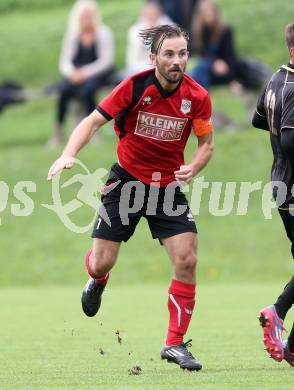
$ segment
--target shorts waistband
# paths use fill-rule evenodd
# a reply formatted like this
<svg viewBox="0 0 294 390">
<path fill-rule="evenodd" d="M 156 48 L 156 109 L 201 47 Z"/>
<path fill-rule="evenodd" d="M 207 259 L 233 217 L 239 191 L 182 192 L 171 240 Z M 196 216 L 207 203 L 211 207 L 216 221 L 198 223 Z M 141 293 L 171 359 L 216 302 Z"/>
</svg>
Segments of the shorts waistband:
<svg viewBox="0 0 294 390">
<path fill-rule="evenodd" d="M 136 181 L 139 180 L 130 174 L 122 167 L 117 163 L 115 163 L 112 165 L 112 169 L 119 174 L 119 175 L 128 180 L 134 180 Z"/>
</svg>

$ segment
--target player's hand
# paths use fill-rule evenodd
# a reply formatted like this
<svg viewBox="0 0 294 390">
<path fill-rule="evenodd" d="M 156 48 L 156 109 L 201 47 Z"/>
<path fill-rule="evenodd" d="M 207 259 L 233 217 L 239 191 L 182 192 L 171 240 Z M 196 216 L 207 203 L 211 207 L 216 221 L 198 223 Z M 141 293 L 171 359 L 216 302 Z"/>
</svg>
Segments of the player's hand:
<svg viewBox="0 0 294 390">
<path fill-rule="evenodd" d="M 184 182 L 188 184 L 194 176 L 192 167 L 189 165 L 182 165 L 179 170 L 175 171 L 175 176 L 176 180 L 180 182 Z"/>
<path fill-rule="evenodd" d="M 72 157 L 67 157 L 61 156 L 60 158 L 56 160 L 50 168 L 48 172 L 47 180 L 51 181 L 53 177 L 59 172 L 64 169 L 69 169 L 73 167 L 74 163 L 74 158 Z"/>
</svg>

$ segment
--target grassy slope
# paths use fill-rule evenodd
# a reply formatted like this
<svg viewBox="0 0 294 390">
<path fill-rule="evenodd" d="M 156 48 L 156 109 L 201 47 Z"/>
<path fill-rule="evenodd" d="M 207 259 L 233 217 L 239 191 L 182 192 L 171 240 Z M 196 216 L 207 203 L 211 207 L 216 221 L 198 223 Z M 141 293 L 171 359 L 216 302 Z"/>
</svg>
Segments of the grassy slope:
<svg viewBox="0 0 294 390">
<path fill-rule="evenodd" d="M 0 68 L 0 80 L 12 79 L 28 86 L 42 86 L 57 80 L 59 76 L 57 65 L 58 61 L 62 38 L 66 27 L 67 19 L 70 6 L 66 1 L 64 5 L 60 2 L 61 6 L 49 6 L 49 4 L 43 7 L 28 7 L 27 11 L 22 8 L 14 8 L 13 12 L 7 12 L 0 16 L 0 33 L 1 37 L 0 46 L 1 56 L 7 61 L 1 61 Z M 116 49 L 116 62 L 119 68 L 124 67 L 126 28 L 136 21 L 136 16 L 139 12 L 141 1 L 132 0 L 122 1 L 105 1 L 99 1 L 104 21 L 107 24 L 113 29 L 115 37 Z"/>
<path fill-rule="evenodd" d="M 2 219 L 0 243 L 2 249 L 0 283 L 6 285 L 14 284 L 77 283 L 84 274 L 81 260 L 84 250 L 91 244 L 87 234 L 77 236 L 66 229 L 54 214 L 41 207 L 41 203 L 51 203 L 51 188 L 45 180 L 48 167 L 60 151 L 49 152 L 43 147 L 50 134 L 53 123 L 54 100 L 50 98 L 8 109 L 0 116 L 0 156 L 1 178 L 10 185 L 9 207 L 0 215 Z M 260 194 L 253 197 L 247 217 L 236 217 L 233 213 L 225 218 L 215 218 L 208 213 L 208 198 L 204 197 L 198 223 L 200 231 L 200 261 L 199 276 L 204 280 L 274 279 L 278 275 L 285 278 L 292 266 L 289 254 L 289 248 L 280 222 L 275 215 L 275 222 L 265 220 L 260 210 Z M 0 15 L 0 51 L 8 61 L 0 61 L 0 77 L 17 79 L 29 85 L 41 86 L 58 77 L 56 65 L 60 42 L 69 7 L 68 2 L 62 7 L 49 7 L 47 2 L 47 8 L 20 9 Z M 203 174 L 207 180 L 231 180 L 244 181 L 268 180 L 271 156 L 266 135 L 251 129 L 245 117 L 244 109 L 239 99 L 232 98 L 228 93 L 220 91 L 214 95 L 215 107 L 222 107 L 239 121 L 242 130 L 234 135 L 216 134 L 216 155 Z M 235 25 L 242 54 L 257 54 L 275 67 L 286 58 L 281 36 L 282 26 L 288 21 L 290 3 L 277 11 L 278 4 L 274 1 L 267 2 L 265 10 L 262 2 L 235 2 L 231 0 L 222 0 L 221 4 L 228 20 Z M 136 235 L 122 251 L 119 263 L 112 277 L 116 282 L 169 279 L 169 266 L 162 249 L 157 243 L 146 239 L 150 235 L 144 222 L 138 229 Z M 135 19 L 140 3 L 133 0 L 123 1 L 101 1 L 104 20 L 114 28 L 118 48 L 117 63 L 122 66 L 126 27 Z M 101 143 L 89 146 L 87 150 L 81 154 L 81 158 L 93 172 L 98 166 L 108 168 L 114 159 L 115 139 L 107 127 L 103 132 Z M 36 206 L 32 216 L 25 218 L 11 217 L 10 206 L 17 201 L 12 194 L 13 186 L 20 180 L 34 180 L 37 185 L 37 192 L 31 195 Z M 85 206 L 73 217 L 87 222 L 91 217 L 92 210 Z M 260 23 L 261 15 L 273 15 L 270 32 L 266 22 Z M 71 200 L 78 189 L 74 185 L 66 196 Z M 191 139 L 186 159 L 191 155 L 195 140 Z M 69 276 L 64 280 L 65 273 Z"/>
<path fill-rule="evenodd" d="M 242 56 L 254 56 L 268 64 L 275 69 L 282 62 L 287 61 L 287 57 L 285 51 L 286 47 L 283 39 L 283 34 L 285 25 L 293 21 L 293 6 L 289 3 L 285 4 L 282 9 L 277 1 L 245 0 L 236 1 L 232 0 L 222 0 L 218 2 L 221 5 L 227 20 L 234 26 L 237 34 L 236 38 L 239 49 Z"/>
<path fill-rule="evenodd" d="M 56 80 L 59 76 L 56 64 L 58 60 L 61 40 L 65 28 L 71 1 L 55 0 L 51 2 L 47 0 L 41 3 L 34 0 L 12 0 L 0 2 L 0 11 L 7 11 L 0 14 L 0 33 L 1 37 L 0 48 L 1 55 L 5 60 L 0 62 L 0 78 L 17 80 L 29 86 L 40 86 Z M 285 24 L 290 21 L 289 17 L 292 13 L 291 2 L 285 3 L 282 8 L 277 1 L 273 0 L 267 2 L 250 0 L 246 1 L 220 0 L 219 3 L 226 19 L 236 29 L 236 39 L 238 50 L 242 56 L 255 56 L 275 69 L 280 63 L 286 61 L 285 45 L 283 43 L 283 31 Z M 136 20 L 142 1 L 130 0 L 121 1 L 117 0 L 100 0 L 99 2 L 105 23 L 109 24 L 113 29 L 115 36 L 117 51 L 116 61 L 119 69 L 124 66 L 124 52 L 127 27 Z"/>
<path fill-rule="evenodd" d="M 89 320 L 81 314 L 79 304 L 79 290 L 67 288 L 51 288 L 2 290 L 0 301 L 3 318 L 0 329 L 1 345 L 0 369 L 1 389 L 5 390 L 52 389 L 102 389 L 176 390 L 187 388 L 200 388 L 206 390 L 272 389 L 280 388 L 282 380 L 284 390 L 292 389 L 293 379 L 292 371 L 285 362 L 279 364 L 267 358 L 262 345 L 262 334 L 257 324 L 256 313 L 272 294 L 278 292 L 273 285 L 261 286 L 255 284 L 237 285 L 199 286 L 199 303 L 188 334 L 193 340 L 192 350 L 201 361 L 205 369 L 198 373 L 183 372 L 175 365 L 160 361 L 159 350 L 164 340 L 166 325 L 166 287 L 146 284 L 143 290 L 141 286 L 117 288 L 111 284 L 106 292 L 99 317 Z M 138 364 L 143 370 L 141 376 L 130 376 L 128 370 Z M 122 343 L 118 344 L 116 330 L 120 332 Z M 100 355 L 100 347 L 104 351 L 105 355 Z"/>
<path fill-rule="evenodd" d="M 260 194 L 253 196 L 247 217 L 237 217 L 233 214 L 225 218 L 212 217 L 208 211 L 208 196 L 204 196 L 198 223 L 200 231 L 199 304 L 188 335 L 193 338 L 193 351 L 204 364 L 204 370 L 198 374 L 184 372 L 158 359 L 159 347 L 163 343 L 166 324 L 166 285 L 145 284 L 168 280 L 170 271 L 162 248 L 150 239 L 146 224 L 141 224 L 134 238 L 123 248 L 118 265 L 114 270 L 99 317 L 92 320 L 84 318 L 80 310 L 80 287 L 86 278 L 81 259 L 90 242 L 88 234 L 76 235 L 64 228 L 56 216 L 41 207 L 41 203 L 51 203 L 51 188 L 45 181 L 48 166 L 60 151 L 49 152 L 43 148 L 53 125 L 54 100 L 43 100 L 8 109 L 0 116 L 0 178 L 10 185 L 9 208 L 0 214 L 0 245 L 1 327 L 0 390 L 55 389 L 107 389 L 131 390 L 195 388 L 224 390 L 281 388 L 281 377 L 284 389 L 293 388 L 292 372 L 285 363 L 279 365 L 267 358 L 262 349 L 261 332 L 256 323 L 256 312 L 279 294 L 281 279 L 285 280 L 292 271 L 289 249 L 280 221 L 275 214 L 274 221 L 264 220 L 260 208 Z M 0 61 L 0 79 L 16 79 L 28 86 L 42 86 L 59 78 L 56 63 L 70 1 L 7 0 L 0 3 L 1 12 L 13 6 L 13 11 L 0 14 L 0 52 L 5 61 Z M 214 106 L 224 108 L 241 124 L 241 131 L 233 135 L 216 134 L 216 155 L 204 173 L 206 180 L 245 181 L 268 180 L 271 157 L 266 134 L 249 129 L 242 104 L 224 91 L 214 95 Z M 264 2 L 221 0 L 225 15 L 237 31 L 237 39 L 242 55 L 255 55 L 275 68 L 286 59 L 281 39 L 281 32 L 292 11 L 291 2 L 280 7 L 275 0 Z M 117 62 L 120 68 L 123 64 L 126 26 L 135 19 L 141 2 L 133 0 L 116 1 L 100 0 L 105 20 L 114 28 L 118 47 Z M 80 156 L 92 172 L 98 166 L 110 167 L 115 150 L 115 139 L 106 127 L 101 143 L 89 146 Z M 13 186 L 20 180 L 34 180 L 38 191 L 31 195 L 35 204 L 34 213 L 28 218 L 11 217 L 10 205 L 18 202 L 12 194 Z M 92 211 L 86 205 L 74 217 L 86 223 L 90 219 Z M 128 375 L 128 369 L 137 364 L 143 368 L 143 374 L 137 377 Z M 71 200 L 78 189 L 74 185 L 66 195 Z M 115 332 L 119 328 L 123 344 L 118 344 Z M 192 154 L 193 138 L 187 152 L 187 158 Z M 45 284 L 66 285 L 46 288 Z M 37 289 L 22 285 L 44 286 Z M 103 356 L 98 352 L 100 347 L 106 352 Z M 285 325 L 290 328 L 291 316 Z M 126 282 L 133 287 L 120 286 Z"/>
<path fill-rule="evenodd" d="M 2 222 L 0 240 L 3 253 L 9 253 L 13 247 L 13 261 L 8 262 L 2 257 L 3 264 L 0 279 L 1 284 L 20 283 L 74 283 L 79 280 L 83 271 L 81 260 L 84 250 L 90 245 L 89 234 L 78 235 L 71 232 L 64 227 L 55 214 L 41 207 L 42 202 L 51 204 L 51 187 L 45 180 L 48 167 L 53 159 L 58 155 L 57 151 L 47 152 L 43 147 L 51 126 L 53 106 L 44 101 L 8 110 L 2 116 L 3 129 L 1 145 L 0 162 L 1 166 L 10 166 L 2 174 L 2 179 L 9 183 L 10 191 L 9 207 L 1 214 Z M 223 278 L 227 280 L 254 278 L 276 278 L 277 274 L 284 278 L 292 264 L 288 253 L 289 248 L 279 219 L 275 216 L 275 223 L 271 220 L 265 220 L 261 211 L 261 192 L 257 193 L 249 202 L 248 216 L 236 217 L 236 201 L 231 215 L 224 217 L 213 217 L 208 209 L 210 191 L 205 189 L 198 221 L 200 233 L 200 275 L 204 280 Z M 216 138 L 216 152 L 214 158 L 204 172 L 205 179 L 209 181 L 266 181 L 269 175 L 270 153 L 266 134 L 249 129 L 240 132 L 233 135 L 218 134 Z M 121 282 L 125 280 L 158 280 L 169 277 L 169 267 L 163 251 L 154 240 L 145 240 L 149 235 L 146 223 L 142 223 L 128 245 L 123 247 L 119 263 L 114 273 L 114 278 Z M 97 166 L 107 168 L 112 164 L 115 147 L 115 139 L 106 127 L 103 131 L 100 143 L 91 145 L 79 156 L 92 173 Z M 18 180 L 31 180 L 36 182 L 37 192 L 31 194 L 36 208 L 31 216 L 24 218 L 12 216 L 10 209 L 11 203 L 17 203 L 11 191 Z M 76 222 L 81 217 L 83 223 L 88 224 L 94 211 L 85 205 L 77 212 L 72 214 Z M 78 190 L 77 186 L 72 186 L 66 195 L 64 202 L 73 198 Z M 195 141 L 192 137 L 187 153 L 187 160 L 191 154 Z M 66 178 L 79 171 L 67 172 Z M 64 280 L 64 273 L 68 273 L 68 279 Z M 262 233 L 262 240 L 257 239 Z"/>
</svg>

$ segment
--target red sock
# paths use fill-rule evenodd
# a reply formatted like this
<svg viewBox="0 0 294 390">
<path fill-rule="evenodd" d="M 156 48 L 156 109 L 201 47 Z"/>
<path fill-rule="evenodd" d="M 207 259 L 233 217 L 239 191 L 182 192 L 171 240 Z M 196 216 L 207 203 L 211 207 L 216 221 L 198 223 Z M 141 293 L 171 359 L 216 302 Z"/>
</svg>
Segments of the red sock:
<svg viewBox="0 0 294 390">
<path fill-rule="evenodd" d="M 195 296 L 196 284 L 189 284 L 173 279 L 170 286 L 168 291 L 169 295 L 168 302 L 168 307 L 170 315 L 168 331 L 166 341 L 166 346 L 177 345 L 183 343 L 183 338 L 188 328 L 195 304 Z"/>
<path fill-rule="evenodd" d="M 90 256 L 92 252 L 92 250 L 88 250 L 86 253 L 85 260 L 85 265 L 87 269 L 89 276 L 90 276 L 94 279 L 96 283 L 102 285 L 106 285 L 109 277 L 109 272 L 108 272 L 104 275 L 101 277 L 97 278 L 93 273 L 93 272 L 90 267 L 89 260 Z"/>
</svg>

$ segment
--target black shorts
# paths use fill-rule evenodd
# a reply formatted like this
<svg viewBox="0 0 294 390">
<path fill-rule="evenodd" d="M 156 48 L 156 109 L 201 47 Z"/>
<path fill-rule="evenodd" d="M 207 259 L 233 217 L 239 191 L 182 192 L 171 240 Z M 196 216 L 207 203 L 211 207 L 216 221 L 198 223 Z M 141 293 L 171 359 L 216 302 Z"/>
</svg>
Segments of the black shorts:
<svg viewBox="0 0 294 390">
<path fill-rule="evenodd" d="M 177 185 L 171 187 L 165 188 L 147 185 L 138 180 L 132 176 L 117 164 L 113 164 L 103 194 L 101 198 L 102 202 L 96 222 L 93 229 L 92 238 L 99 238 L 118 242 L 127 241 L 133 234 L 139 221 L 142 216 L 146 218 L 153 238 L 160 239 L 167 238 L 181 233 L 188 232 L 197 233 L 195 222 L 186 198 Z"/>
</svg>

